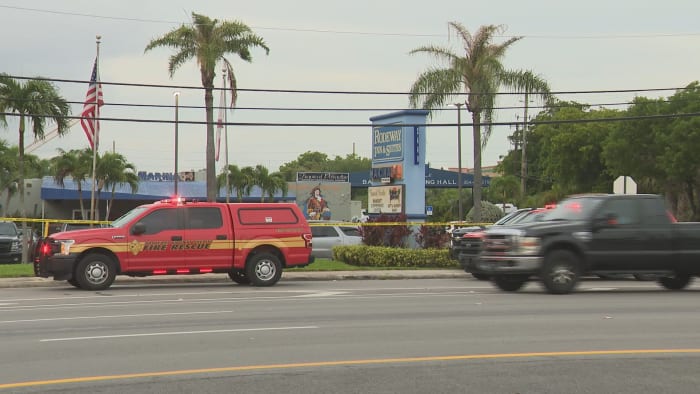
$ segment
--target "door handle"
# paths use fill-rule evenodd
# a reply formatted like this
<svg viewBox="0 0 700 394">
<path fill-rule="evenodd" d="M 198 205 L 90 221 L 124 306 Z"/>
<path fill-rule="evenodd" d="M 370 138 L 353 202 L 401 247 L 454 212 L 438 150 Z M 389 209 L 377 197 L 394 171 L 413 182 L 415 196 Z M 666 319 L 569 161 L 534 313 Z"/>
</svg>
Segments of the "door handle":
<svg viewBox="0 0 700 394">
<path fill-rule="evenodd" d="M 182 241 L 182 236 L 172 236 L 171 239 L 173 241 Z"/>
<path fill-rule="evenodd" d="M 216 236 L 216 240 L 226 240 L 227 238 L 228 237 L 224 234 L 219 234 L 217 235 Z"/>
</svg>

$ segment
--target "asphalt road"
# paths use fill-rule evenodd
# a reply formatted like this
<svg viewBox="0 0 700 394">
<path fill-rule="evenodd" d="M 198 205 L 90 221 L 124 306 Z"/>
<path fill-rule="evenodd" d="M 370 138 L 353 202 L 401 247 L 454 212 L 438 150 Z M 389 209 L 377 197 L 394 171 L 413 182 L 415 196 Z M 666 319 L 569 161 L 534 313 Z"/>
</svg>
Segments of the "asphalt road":
<svg viewBox="0 0 700 394">
<path fill-rule="evenodd" d="M 86 292 L 67 287 L 0 288 L 0 389 L 12 392 L 189 393 L 243 392 L 250 393 L 465 393 L 691 393 L 700 385 L 700 313 L 698 284 L 683 292 L 668 292 L 652 282 L 620 281 L 585 281 L 574 295 L 556 296 L 545 294 L 537 284 L 529 284 L 522 292 L 511 294 L 497 291 L 488 283 L 465 278 L 436 279 L 303 281 L 284 280 L 272 288 L 241 287 L 230 283 L 122 284 L 102 292 Z"/>
</svg>

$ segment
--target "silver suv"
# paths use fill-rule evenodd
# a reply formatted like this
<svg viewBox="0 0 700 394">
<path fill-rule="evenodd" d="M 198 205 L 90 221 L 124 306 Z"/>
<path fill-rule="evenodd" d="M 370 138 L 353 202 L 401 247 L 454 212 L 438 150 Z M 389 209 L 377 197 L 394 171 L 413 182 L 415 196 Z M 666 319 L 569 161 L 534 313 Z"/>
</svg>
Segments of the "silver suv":
<svg viewBox="0 0 700 394">
<path fill-rule="evenodd" d="M 327 221 L 315 221 L 311 220 L 309 223 L 313 237 L 312 242 L 312 254 L 316 259 L 320 258 L 333 259 L 333 247 L 338 246 L 357 245 L 362 244 L 362 238 L 358 226 L 349 225 L 340 223 L 335 223 Z"/>
</svg>

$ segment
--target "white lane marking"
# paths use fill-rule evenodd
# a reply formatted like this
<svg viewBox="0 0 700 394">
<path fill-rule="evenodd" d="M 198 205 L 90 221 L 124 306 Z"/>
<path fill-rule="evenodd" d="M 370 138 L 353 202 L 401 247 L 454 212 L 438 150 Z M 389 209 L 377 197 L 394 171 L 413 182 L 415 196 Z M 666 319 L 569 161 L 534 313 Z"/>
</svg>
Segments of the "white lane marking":
<svg viewBox="0 0 700 394">
<path fill-rule="evenodd" d="M 17 305 L 17 303 L 0 303 L 0 306 L 6 306 Z"/>
<path fill-rule="evenodd" d="M 5 323 L 12 323 L 35 322 L 54 321 L 71 320 L 90 319 L 113 318 L 136 317 L 157 317 L 162 316 L 185 315 L 210 314 L 231 313 L 234 311 L 201 311 L 199 312 L 180 312 L 170 313 L 148 314 L 136 314 L 114 315 L 86 316 L 70 317 L 50 318 L 34 319 L 12 320 L 0 321 L 0 324 Z"/>
<path fill-rule="evenodd" d="M 214 330 L 192 331 L 166 332 L 143 333 L 135 334 L 108 335 L 100 336 L 72 337 L 59 338 L 41 339 L 40 342 L 74 341 L 77 340 L 108 339 L 142 337 L 155 336 L 178 335 L 204 334 L 221 333 L 249 332 L 262 331 L 287 330 L 316 329 L 320 327 L 316 326 L 291 326 L 289 327 L 275 327 L 259 328 L 237 329 Z"/>
<path fill-rule="evenodd" d="M 320 292 L 315 292 L 310 294 L 298 295 L 293 297 L 295 298 L 299 298 L 318 297 L 327 297 L 341 295 L 347 294 L 347 292 L 337 291 L 318 291 Z"/>
</svg>

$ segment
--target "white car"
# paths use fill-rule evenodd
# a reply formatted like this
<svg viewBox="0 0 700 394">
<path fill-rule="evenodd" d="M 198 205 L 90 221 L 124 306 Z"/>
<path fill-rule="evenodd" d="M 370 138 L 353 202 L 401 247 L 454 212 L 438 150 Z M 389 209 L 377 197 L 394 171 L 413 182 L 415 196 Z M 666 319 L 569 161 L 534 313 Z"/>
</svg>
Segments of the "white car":
<svg viewBox="0 0 700 394">
<path fill-rule="evenodd" d="M 313 237 L 312 240 L 312 254 L 316 259 L 320 258 L 333 259 L 333 252 L 332 250 L 334 246 L 339 246 L 358 245 L 362 244 L 362 239 L 359 227 L 350 225 L 335 224 L 327 221 L 309 221 Z"/>
</svg>

